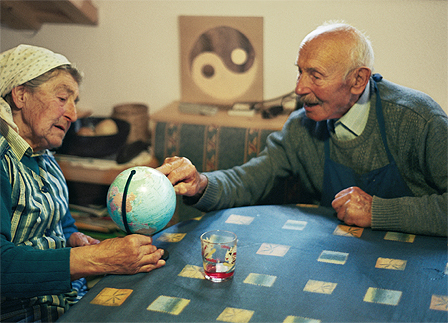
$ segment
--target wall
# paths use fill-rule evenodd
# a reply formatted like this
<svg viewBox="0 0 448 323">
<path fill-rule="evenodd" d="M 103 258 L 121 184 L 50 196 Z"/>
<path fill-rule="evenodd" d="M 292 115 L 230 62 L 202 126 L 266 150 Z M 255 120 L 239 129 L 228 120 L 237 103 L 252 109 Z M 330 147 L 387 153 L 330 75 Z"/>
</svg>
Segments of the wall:
<svg viewBox="0 0 448 323">
<path fill-rule="evenodd" d="M 113 105 L 126 102 L 142 102 L 148 104 L 152 113 L 174 100 L 180 99 L 180 81 L 179 44 L 177 20 L 179 15 L 264 16 L 264 96 L 266 100 L 294 90 L 296 73 L 295 60 L 299 43 L 305 35 L 325 20 L 342 19 L 365 31 L 371 38 L 376 55 L 375 69 L 387 79 L 428 93 L 448 112 L 447 90 L 447 30 L 448 2 L 427 0 L 327 1 L 316 0 L 270 1 L 255 0 L 225 1 L 218 0 L 200 1 L 148 0 L 144 1 L 130 0 L 93 0 L 99 11 L 99 25 L 95 27 L 70 25 L 46 24 L 38 32 L 16 31 L 1 27 L 1 52 L 22 43 L 44 46 L 65 55 L 81 69 L 86 75 L 81 92 L 80 108 L 93 110 L 95 115 L 110 115 Z"/>
</svg>

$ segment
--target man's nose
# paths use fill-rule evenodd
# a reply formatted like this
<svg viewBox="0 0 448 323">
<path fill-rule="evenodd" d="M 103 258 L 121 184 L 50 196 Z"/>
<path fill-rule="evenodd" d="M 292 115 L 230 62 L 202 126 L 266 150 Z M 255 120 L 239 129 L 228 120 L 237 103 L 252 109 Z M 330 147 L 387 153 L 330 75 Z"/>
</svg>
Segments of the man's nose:
<svg viewBox="0 0 448 323">
<path fill-rule="evenodd" d="M 297 77 L 296 84 L 295 93 L 300 96 L 301 95 L 305 95 L 309 93 L 310 91 L 307 80 L 307 78 L 306 76 L 302 74 L 298 74 Z"/>
</svg>

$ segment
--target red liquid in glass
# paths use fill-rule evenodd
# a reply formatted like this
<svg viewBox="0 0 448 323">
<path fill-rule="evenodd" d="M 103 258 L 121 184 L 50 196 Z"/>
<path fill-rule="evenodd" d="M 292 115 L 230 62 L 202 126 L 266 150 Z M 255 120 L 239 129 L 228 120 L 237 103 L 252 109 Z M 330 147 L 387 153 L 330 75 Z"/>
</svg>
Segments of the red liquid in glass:
<svg viewBox="0 0 448 323">
<path fill-rule="evenodd" d="M 228 279 L 233 276 L 234 272 L 233 270 L 230 272 L 216 272 L 216 266 L 214 265 L 207 265 L 205 269 L 204 267 L 204 271 L 206 278 L 216 282 L 224 281 L 224 280 Z"/>
</svg>

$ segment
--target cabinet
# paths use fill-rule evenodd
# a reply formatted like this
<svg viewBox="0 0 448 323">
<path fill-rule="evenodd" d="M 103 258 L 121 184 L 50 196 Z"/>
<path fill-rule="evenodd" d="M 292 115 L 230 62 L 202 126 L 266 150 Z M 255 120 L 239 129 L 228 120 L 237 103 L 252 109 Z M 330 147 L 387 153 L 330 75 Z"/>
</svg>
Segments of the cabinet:
<svg viewBox="0 0 448 323">
<path fill-rule="evenodd" d="M 0 0 L 1 7 L 0 16 L 1 24 L 10 28 L 24 30 L 39 30 L 43 23 L 62 23 L 90 25 L 97 25 L 98 21 L 98 10 L 90 0 L 61 0 L 45 1 L 15 0 Z"/>
<path fill-rule="evenodd" d="M 264 148 L 267 136 L 272 132 L 280 130 L 288 117 L 286 113 L 271 119 L 263 119 L 259 113 L 249 117 L 243 116 L 229 116 L 225 109 L 220 110 L 213 116 L 181 113 L 178 108 L 179 102 L 175 101 L 150 116 L 153 132 L 152 136 L 154 153 L 156 159 L 163 163 L 165 158 L 177 155 L 189 158 L 199 171 L 212 171 L 218 169 L 224 169 L 243 164 L 257 155 Z"/>
</svg>

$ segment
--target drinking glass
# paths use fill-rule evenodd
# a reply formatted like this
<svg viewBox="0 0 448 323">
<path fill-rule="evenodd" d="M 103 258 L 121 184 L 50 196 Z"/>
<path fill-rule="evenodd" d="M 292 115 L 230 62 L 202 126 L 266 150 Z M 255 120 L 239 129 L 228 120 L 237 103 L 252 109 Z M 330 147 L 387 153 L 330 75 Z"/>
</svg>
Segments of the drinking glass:
<svg viewBox="0 0 448 323">
<path fill-rule="evenodd" d="M 234 273 L 236 260 L 237 242 L 237 236 L 231 231 L 213 230 L 204 233 L 200 236 L 204 274 L 205 278 L 214 282 L 221 282 L 231 278 Z"/>
</svg>

